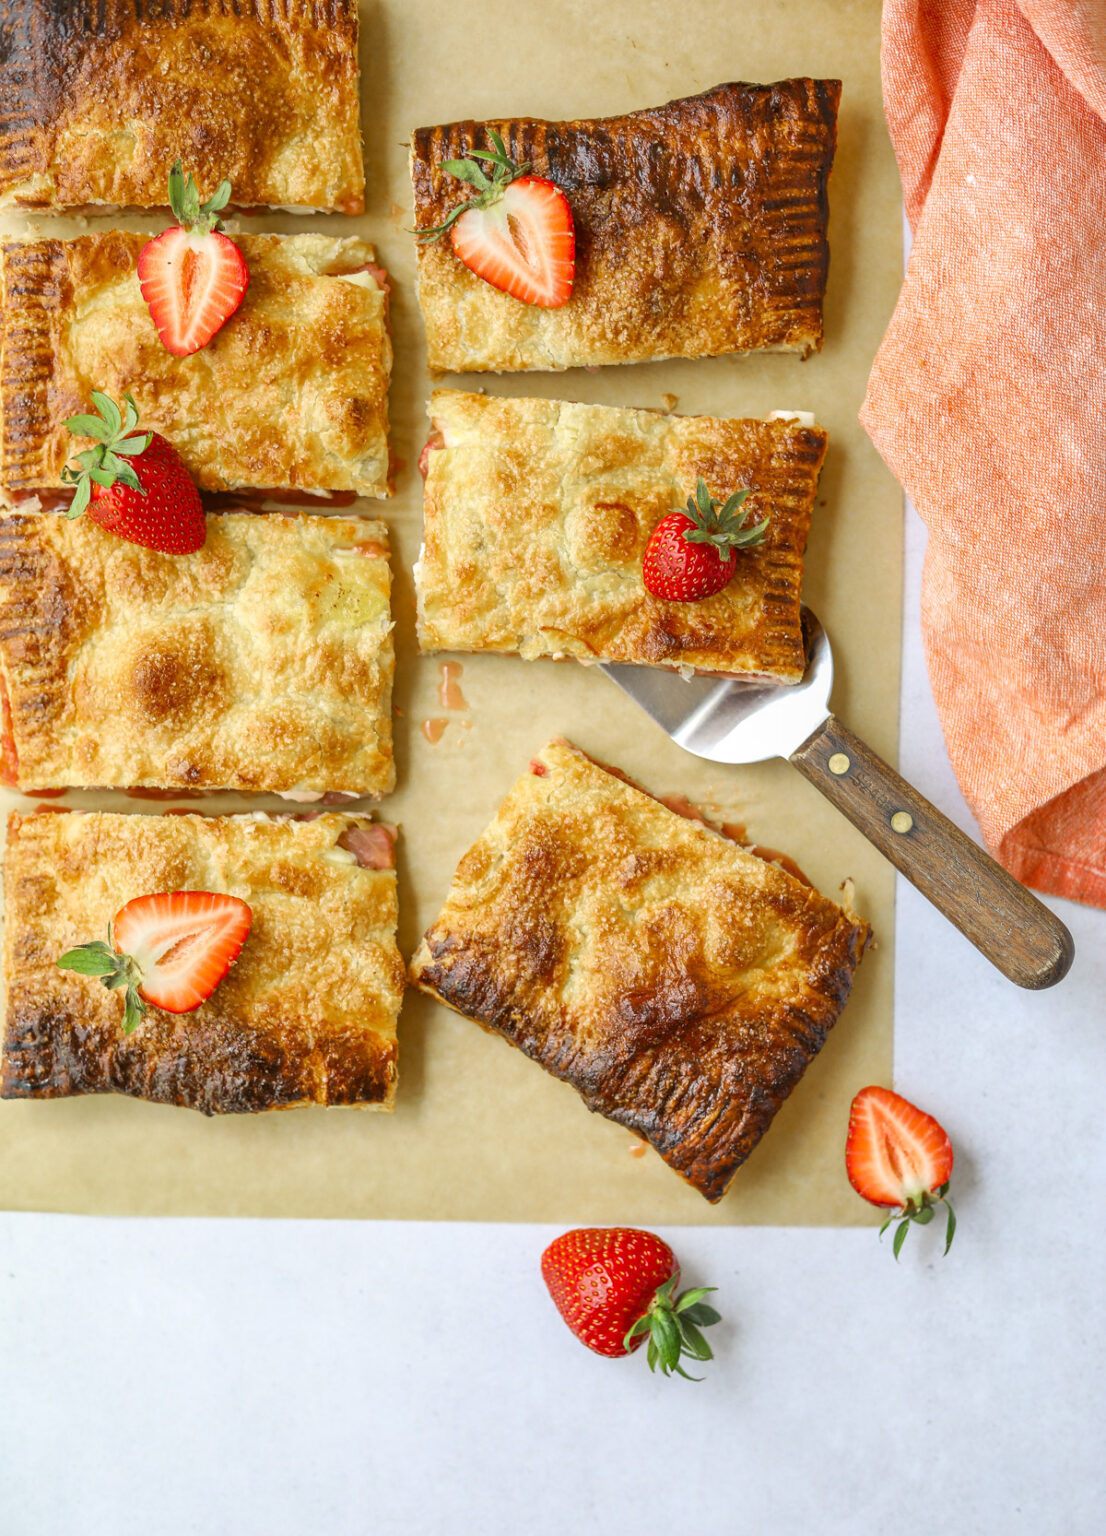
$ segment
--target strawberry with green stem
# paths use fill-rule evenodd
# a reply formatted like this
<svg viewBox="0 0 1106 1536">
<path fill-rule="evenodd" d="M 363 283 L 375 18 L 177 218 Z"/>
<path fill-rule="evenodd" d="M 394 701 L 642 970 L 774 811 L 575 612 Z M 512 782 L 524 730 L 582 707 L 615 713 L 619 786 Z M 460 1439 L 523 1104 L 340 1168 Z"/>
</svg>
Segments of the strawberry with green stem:
<svg viewBox="0 0 1106 1536">
<path fill-rule="evenodd" d="M 137 264 L 141 290 L 164 347 L 176 356 L 186 356 L 201 350 L 241 306 L 250 281 L 249 267 L 241 250 L 222 230 L 220 214 L 231 198 L 231 181 L 223 180 L 210 198 L 202 202 L 192 175 L 185 175 L 179 158 L 170 171 L 168 193 L 171 210 L 179 223 L 143 246 Z"/>
<path fill-rule="evenodd" d="M 713 1352 L 701 1330 L 720 1321 L 719 1313 L 703 1299 L 715 1288 L 697 1287 L 678 1295 L 679 1268 L 671 1248 L 653 1233 L 631 1228 L 588 1228 L 566 1231 L 547 1248 L 541 1259 L 542 1276 L 554 1302 L 570 1330 L 590 1349 L 609 1358 L 633 1353 L 648 1339 L 647 1360 L 651 1369 L 692 1379 L 680 1363 L 683 1358 L 703 1362 L 713 1359 Z"/>
<path fill-rule="evenodd" d="M 575 277 L 575 228 L 571 208 L 563 191 L 547 178 L 529 175 L 529 164 L 517 165 L 509 156 L 500 134 L 490 131 L 492 150 L 470 150 L 463 159 L 443 161 L 440 169 L 473 187 L 476 195 L 454 208 L 442 224 L 418 232 L 421 242 L 433 241 L 448 233 L 456 256 L 476 275 L 521 302 L 545 308 L 559 308 L 571 298 Z"/>
<path fill-rule="evenodd" d="M 937 1203 L 946 1205 L 947 1218 L 944 1253 L 948 1254 L 956 1229 L 956 1218 L 947 1196 L 953 1164 L 953 1150 L 946 1132 L 938 1121 L 893 1091 L 876 1085 L 863 1088 L 852 1101 L 846 1147 L 846 1172 L 856 1192 L 874 1205 L 893 1208 L 880 1229 L 881 1237 L 892 1223 L 898 1221 L 893 1244 L 894 1255 L 897 1260 L 911 1224 L 926 1225 L 934 1219 Z"/>
<path fill-rule="evenodd" d="M 142 1021 L 147 1004 L 175 1014 L 193 1011 L 214 992 L 240 953 L 252 926 L 252 910 L 243 900 L 224 894 L 201 891 L 182 891 L 141 896 L 124 904 L 108 927 L 108 941 L 92 941 L 62 954 L 55 963 L 59 968 L 98 978 L 110 990 L 124 989 L 125 1004 L 122 1025 L 124 1034 L 132 1033 Z"/>
<path fill-rule="evenodd" d="M 703 476 L 698 477 L 695 495 L 687 500 L 686 511 L 675 511 L 662 518 L 651 533 L 642 560 L 644 585 L 655 598 L 683 602 L 696 601 L 722 591 L 732 578 L 737 568 L 736 552 L 762 544 L 769 522 L 768 517 L 749 525 L 745 505 L 750 489 L 739 489 L 720 504 L 711 493 Z"/>
<path fill-rule="evenodd" d="M 206 524 L 198 491 L 176 449 L 162 436 L 153 432 L 137 432 L 139 414 L 132 395 L 124 395 L 125 410 L 104 393 L 93 390 L 91 398 L 99 413 L 73 416 L 64 424 L 73 435 L 94 439 L 94 446 L 77 454 L 74 467 L 66 464 L 61 473 L 62 483 L 76 488 L 66 516 L 74 519 L 87 510 L 89 517 L 106 531 L 147 548 L 167 553 L 186 554 L 202 548 L 206 537 Z"/>
</svg>

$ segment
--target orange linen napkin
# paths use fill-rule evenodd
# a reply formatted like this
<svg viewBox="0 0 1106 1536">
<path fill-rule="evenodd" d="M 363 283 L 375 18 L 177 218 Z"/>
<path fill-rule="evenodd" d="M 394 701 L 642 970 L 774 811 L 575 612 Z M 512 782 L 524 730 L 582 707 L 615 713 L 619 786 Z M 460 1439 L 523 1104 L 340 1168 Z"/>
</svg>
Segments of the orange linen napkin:
<svg viewBox="0 0 1106 1536">
<path fill-rule="evenodd" d="M 1106 907 L 1106 0 L 886 0 L 883 16 L 883 73 L 886 110 L 915 236 L 908 271 L 892 321 L 875 361 L 861 418 L 880 452 L 910 494 L 929 529 L 923 592 L 923 629 L 931 679 L 953 766 L 989 846 L 1015 876 L 1041 890 Z"/>
</svg>

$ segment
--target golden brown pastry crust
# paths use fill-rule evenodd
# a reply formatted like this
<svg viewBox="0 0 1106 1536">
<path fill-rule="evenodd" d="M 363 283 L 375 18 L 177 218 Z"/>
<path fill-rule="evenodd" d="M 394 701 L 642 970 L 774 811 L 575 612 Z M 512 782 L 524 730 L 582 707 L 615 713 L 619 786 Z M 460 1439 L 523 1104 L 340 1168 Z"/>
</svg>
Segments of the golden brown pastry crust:
<svg viewBox="0 0 1106 1536">
<path fill-rule="evenodd" d="M 423 649 L 514 651 L 529 659 L 549 654 L 767 676 L 789 684 L 801 680 L 805 664 L 800 615 L 802 561 L 827 434 L 789 420 L 717 420 L 546 400 L 508 399 L 444 390 L 432 394 L 429 413 L 447 446 L 429 454 L 425 493 L 425 545 L 415 574 L 419 597 L 419 639 Z M 747 485 L 755 491 L 747 503 L 754 519 L 771 518 L 763 545 L 738 553 L 738 571 L 723 592 L 692 604 L 657 600 L 643 586 L 641 560 L 650 535 L 661 518 L 684 505 L 701 473 L 718 497 Z"/>
<path fill-rule="evenodd" d="M 822 345 L 822 301 L 828 267 L 827 183 L 834 152 L 840 81 L 797 79 L 766 85 L 733 83 L 653 109 L 605 119 L 553 123 L 528 119 L 462 122 L 414 131 L 411 160 L 417 228 L 433 229 L 472 191 L 440 167 L 442 162 L 489 146 L 488 130 L 500 132 L 512 157 L 564 189 L 576 226 L 576 281 L 572 297 L 562 308 L 542 309 L 517 302 L 470 273 L 454 254 L 448 238 L 419 244 L 418 292 L 427 332 L 429 366 L 442 371 L 552 369 L 670 357 L 699 357 L 761 348 L 809 353 Z"/>
<path fill-rule="evenodd" d="M 168 169 L 179 155 L 206 195 L 229 176 L 236 206 L 285 205 L 359 213 L 364 211 L 364 178 L 359 117 L 357 0 L 8 0 L 3 12 L 7 47 L 0 58 L 0 200 L 37 208 L 67 208 L 99 204 L 141 207 L 165 205 Z"/>
<path fill-rule="evenodd" d="M 59 486 L 60 470 L 77 445 L 64 428 L 65 418 L 89 408 L 90 389 L 100 389 L 117 399 L 130 390 L 139 406 L 143 425 L 160 431 L 175 444 L 200 489 L 277 488 L 346 491 L 380 497 L 390 494 L 386 398 L 393 354 L 386 324 L 387 295 L 373 274 L 374 248 L 356 237 L 236 235 L 250 268 L 250 286 L 240 309 L 201 351 L 177 358 L 162 345 L 140 290 L 135 266 L 146 236 L 114 230 L 69 240 L 7 241 L 0 248 L 0 484 L 6 496 Z"/>
<path fill-rule="evenodd" d="M 11 814 L 4 860 L 6 1021 L 0 1095 L 9 1098 L 55 1098 L 77 1094 L 114 1092 L 213 1113 L 242 1113 L 314 1103 L 392 1109 L 397 1075 L 396 1021 L 403 991 L 403 965 L 395 945 L 396 879 L 394 871 L 362 869 L 338 844 L 339 836 L 366 820 L 328 813 L 309 823 L 248 817 L 144 816 L 64 813 L 23 816 Z M 253 926 L 239 960 L 210 998 L 193 1012 L 176 1016 L 152 1008 L 135 1034 L 122 1035 L 122 998 L 93 979 L 57 969 L 56 958 L 75 945 L 106 936 L 108 922 L 125 902 L 141 894 L 184 889 L 223 891 L 245 900 L 253 911 Z"/>
<path fill-rule="evenodd" d="M 528 773 L 513 787 L 491 825 L 463 857 L 444 908 L 411 963 L 410 976 L 418 987 L 506 1039 L 579 1092 L 589 1108 L 637 1132 L 710 1201 L 718 1200 L 819 1048 L 843 1007 L 870 931 L 867 925 L 785 872 L 705 827 L 675 814 L 564 742 L 553 741 L 538 757 L 543 774 Z"/>
<path fill-rule="evenodd" d="M 210 514 L 206 544 L 195 555 L 160 555 L 105 532 L 89 520 L 34 513 L 0 518 L 0 683 L 9 692 L 20 789 L 103 786 L 294 792 L 307 798 L 331 790 L 376 797 L 393 789 L 391 689 L 394 670 L 387 533 L 383 523 L 312 516 Z"/>
</svg>

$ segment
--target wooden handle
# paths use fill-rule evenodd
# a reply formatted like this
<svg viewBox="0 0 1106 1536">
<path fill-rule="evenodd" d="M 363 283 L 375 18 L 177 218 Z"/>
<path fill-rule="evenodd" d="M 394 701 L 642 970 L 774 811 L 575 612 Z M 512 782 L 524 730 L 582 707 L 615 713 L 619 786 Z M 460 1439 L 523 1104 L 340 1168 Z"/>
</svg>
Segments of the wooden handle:
<svg viewBox="0 0 1106 1536">
<path fill-rule="evenodd" d="M 1054 985 L 1066 975 L 1074 955 L 1073 940 L 1064 924 L 832 715 L 789 759 L 1006 977 L 1025 988 L 1040 989 Z"/>
</svg>

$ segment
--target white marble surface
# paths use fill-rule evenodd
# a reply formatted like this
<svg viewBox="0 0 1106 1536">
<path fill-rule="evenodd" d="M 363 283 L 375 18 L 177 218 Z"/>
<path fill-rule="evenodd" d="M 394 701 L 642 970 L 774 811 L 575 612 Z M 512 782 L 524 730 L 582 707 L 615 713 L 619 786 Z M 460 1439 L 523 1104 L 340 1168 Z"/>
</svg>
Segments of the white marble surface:
<svg viewBox="0 0 1106 1536">
<path fill-rule="evenodd" d="M 715 1330 L 719 1360 L 701 1385 L 650 1378 L 642 1358 L 607 1363 L 577 1347 L 553 1312 L 537 1277 L 537 1258 L 552 1228 L 99 1220 L 0 1215 L 0 1334 L 4 1411 L 0 1448 L 0 1530 L 7 1536 L 217 1536 L 223 1532 L 523 1536 L 631 1529 L 637 1536 L 761 1532 L 782 1536 L 930 1535 L 1081 1536 L 1104 1528 L 1103 1188 L 1106 1184 L 1101 1085 L 1106 1079 L 1106 914 L 1060 904 L 1080 951 L 1070 978 L 1054 993 L 1017 993 L 905 886 L 899 904 L 896 1084 L 941 1115 L 958 1150 L 955 1182 L 960 1228 L 952 1255 L 942 1260 L 935 1227 L 912 1233 L 899 1266 L 870 1230 L 682 1229 L 674 1234 L 689 1279 L 718 1284 L 728 1323 Z M 910 513 L 902 767 L 927 794 L 970 826 L 945 759 L 916 638 L 922 530 Z"/>
</svg>

